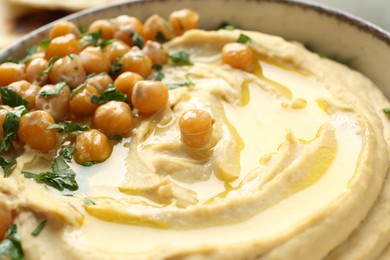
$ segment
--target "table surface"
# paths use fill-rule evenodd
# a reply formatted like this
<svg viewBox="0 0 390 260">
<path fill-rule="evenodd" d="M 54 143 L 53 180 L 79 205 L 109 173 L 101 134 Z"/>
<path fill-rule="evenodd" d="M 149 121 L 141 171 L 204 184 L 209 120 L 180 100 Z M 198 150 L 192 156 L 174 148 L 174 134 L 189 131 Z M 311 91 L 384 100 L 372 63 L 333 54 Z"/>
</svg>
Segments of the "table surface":
<svg viewBox="0 0 390 260">
<path fill-rule="evenodd" d="M 325 5 L 340 9 L 349 13 L 355 16 L 359 17 L 376 25 L 380 27 L 390 33 L 390 0 L 302 0 L 308 2 L 316 2 Z"/>
</svg>

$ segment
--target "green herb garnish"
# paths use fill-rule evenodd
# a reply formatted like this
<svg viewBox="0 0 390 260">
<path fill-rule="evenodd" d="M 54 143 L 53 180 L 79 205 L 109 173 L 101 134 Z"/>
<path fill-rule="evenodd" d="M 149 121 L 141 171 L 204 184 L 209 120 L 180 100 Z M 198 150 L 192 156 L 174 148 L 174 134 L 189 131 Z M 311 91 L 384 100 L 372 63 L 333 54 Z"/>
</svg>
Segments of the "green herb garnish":
<svg viewBox="0 0 390 260">
<path fill-rule="evenodd" d="M 51 124 L 46 128 L 49 129 L 57 129 L 57 131 L 61 133 L 61 132 L 72 133 L 78 131 L 87 131 L 90 129 L 88 125 L 82 125 L 74 123 L 62 122 L 58 122 L 60 123 Z"/>
<path fill-rule="evenodd" d="M 237 29 L 236 28 L 235 26 L 227 22 L 223 22 L 219 25 L 218 29 L 233 30 Z"/>
<path fill-rule="evenodd" d="M 18 64 L 19 63 L 24 64 L 28 62 L 30 59 L 32 55 L 36 53 L 38 48 L 36 48 L 38 47 L 34 45 L 32 46 L 27 47 L 26 51 L 26 55 L 23 59 L 19 60 Z"/>
<path fill-rule="evenodd" d="M 99 41 L 101 37 L 101 32 L 93 32 L 89 33 L 85 33 L 82 38 L 82 48 L 86 47 L 87 45 L 98 46 Z"/>
<path fill-rule="evenodd" d="M 181 87 L 185 87 L 192 86 L 195 84 L 190 80 L 185 80 L 187 81 L 176 83 L 171 83 L 167 84 L 167 86 L 169 90 Z"/>
<path fill-rule="evenodd" d="M 29 111 L 23 106 L 17 106 L 19 107 L 15 107 L 12 111 L 7 112 L 3 125 L 3 140 L 0 145 L 0 152 L 3 152 L 8 150 L 12 139 L 15 139 L 19 125 L 20 117 Z"/>
<path fill-rule="evenodd" d="M 169 59 L 174 63 L 180 65 L 192 65 L 192 62 L 190 61 L 190 57 L 189 53 L 188 53 L 184 51 L 177 51 L 179 52 L 174 52 L 170 54 L 169 55 Z"/>
<path fill-rule="evenodd" d="M 125 102 L 127 97 L 127 95 L 112 87 L 108 87 L 100 96 L 92 96 L 91 101 L 92 103 L 100 105 L 108 102 L 113 100 Z"/>
<path fill-rule="evenodd" d="M 83 201 L 85 203 L 83 204 L 90 205 L 96 205 L 96 203 L 92 200 L 87 197 L 85 197 Z"/>
<path fill-rule="evenodd" d="M 123 138 L 119 135 L 111 135 L 107 137 L 109 138 L 107 139 L 111 140 L 115 140 L 119 142 L 122 141 Z"/>
<path fill-rule="evenodd" d="M 0 256 L 5 258 L 9 258 L 13 260 L 22 260 L 24 259 L 24 255 L 21 244 L 19 235 L 17 233 L 17 227 L 14 223 L 13 225 L 9 225 L 6 237 L 0 244 Z"/>
<path fill-rule="evenodd" d="M 3 169 L 4 175 L 5 178 L 10 176 L 12 172 L 12 171 L 16 165 L 16 160 L 12 160 L 8 162 L 2 157 L 0 155 L 0 167 Z"/>
<path fill-rule="evenodd" d="M 79 86 L 71 91 L 70 98 L 71 101 L 75 95 L 84 90 L 87 84 L 83 84 Z"/>
<path fill-rule="evenodd" d="M 163 42 L 167 41 L 167 39 L 163 33 L 159 31 L 156 33 L 155 39 L 156 41 Z"/>
<path fill-rule="evenodd" d="M 242 44 L 249 43 L 251 44 L 254 43 L 254 40 L 248 36 L 244 34 L 241 33 L 238 38 L 237 41 L 239 43 L 244 43 Z"/>
<path fill-rule="evenodd" d="M 94 165 L 99 163 L 100 162 L 92 161 L 88 161 L 90 162 L 85 162 L 81 164 L 85 167 L 90 167 Z"/>
<path fill-rule="evenodd" d="M 1 87 L 0 89 L 0 93 L 3 105 L 7 105 L 13 107 L 20 106 L 24 106 L 26 109 L 28 106 L 28 101 L 26 100 L 14 90 L 9 88 Z"/>
<path fill-rule="evenodd" d="M 50 58 L 50 60 L 49 60 L 47 68 L 40 73 L 41 75 L 45 75 L 49 73 L 51 70 L 53 66 L 54 62 L 63 57 L 59 56 L 52 56 L 54 57 Z"/>
<path fill-rule="evenodd" d="M 60 154 L 64 159 L 67 162 L 71 162 L 73 155 L 75 151 L 75 147 L 71 146 L 68 146 L 64 148 L 60 153 Z"/>
<path fill-rule="evenodd" d="M 115 59 L 113 63 L 112 64 L 110 73 L 111 75 L 115 75 L 119 73 L 121 69 L 122 65 L 119 61 L 119 59 Z"/>
<path fill-rule="evenodd" d="M 144 46 L 144 41 L 141 35 L 137 33 L 135 33 L 131 35 L 131 38 L 133 45 L 139 47 L 141 50 Z"/>
<path fill-rule="evenodd" d="M 52 40 L 47 39 L 45 39 L 41 41 L 39 45 L 39 47 L 43 49 L 47 49 L 51 41 Z"/>
<path fill-rule="evenodd" d="M 384 108 L 383 111 L 385 114 L 390 116 L 390 107 L 388 108 Z"/>
<path fill-rule="evenodd" d="M 154 79 L 154 80 L 159 81 L 163 81 L 161 80 L 165 77 L 164 73 L 160 70 L 162 70 L 162 67 L 160 66 L 153 66 L 153 69 L 156 70 L 157 73 Z"/>
<path fill-rule="evenodd" d="M 39 235 L 45 226 L 47 222 L 47 220 L 42 220 L 44 221 L 41 221 L 37 227 L 32 231 L 31 235 L 36 237 L 37 236 Z"/>
<path fill-rule="evenodd" d="M 46 97 L 51 96 L 55 96 L 59 95 L 59 94 L 63 88 L 63 87 L 67 86 L 66 82 L 60 82 L 56 84 L 55 84 L 53 88 L 39 92 L 38 94 L 41 96 Z"/>
</svg>

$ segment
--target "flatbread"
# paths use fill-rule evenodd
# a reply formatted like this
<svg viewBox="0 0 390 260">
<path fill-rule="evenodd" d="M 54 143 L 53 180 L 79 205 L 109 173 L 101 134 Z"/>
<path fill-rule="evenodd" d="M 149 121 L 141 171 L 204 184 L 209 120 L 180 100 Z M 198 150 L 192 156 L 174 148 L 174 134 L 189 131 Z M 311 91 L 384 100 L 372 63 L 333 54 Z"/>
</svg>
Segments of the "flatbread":
<svg viewBox="0 0 390 260">
<path fill-rule="evenodd" d="M 86 0 L 88 1 L 82 0 L 27 0 L 3 0 L 13 4 L 17 4 L 23 6 L 55 10 L 61 9 L 62 10 L 73 11 L 77 11 L 104 4 L 110 3 L 116 0 Z"/>
</svg>

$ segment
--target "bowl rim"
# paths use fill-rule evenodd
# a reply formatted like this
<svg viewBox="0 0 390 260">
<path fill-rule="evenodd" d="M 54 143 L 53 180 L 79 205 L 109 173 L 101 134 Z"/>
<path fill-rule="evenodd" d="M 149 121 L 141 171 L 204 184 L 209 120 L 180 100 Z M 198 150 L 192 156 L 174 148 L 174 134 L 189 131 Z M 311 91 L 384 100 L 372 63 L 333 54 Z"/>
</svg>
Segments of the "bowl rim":
<svg viewBox="0 0 390 260">
<path fill-rule="evenodd" d="M 224 0 L 222 1 L 251 2 L 258 2 L 256 3 L 267 2 L 285 5 L 297 6 L 305 10 L 309 10 L 317 12 L 319 14 L 327 16 L 348 24 L 355 28 L 364 32 L 383 42 L 388 46 L 390 46 L 390 32 L 388 32 L 379 26 L 350 13 L 346 11 L 324 4 L 317 2 L 310 2 L 303 0 Z M 1 50 L 0 51 L 0 62 L 4 62 L 4 58 L 6 58 L 6 54 L 17 47 L 30 39 L 43 34 L 49 30 L 55 23 L 59 21 L 76 20 L 84 16 L 90 15 L 94 13 L 103 12 L 104 10 L 117 8 L 123 5 L 144 4 L 159 2 L 181 1 L 179 0 L 122 0 L 100 6 L 90 8 L 73 13 L 51 22 L 28 33 L 18 40 L 9 46 Z M 196 0 L 187 0 L 190 1 L 198 1 Z"/>
</svg>

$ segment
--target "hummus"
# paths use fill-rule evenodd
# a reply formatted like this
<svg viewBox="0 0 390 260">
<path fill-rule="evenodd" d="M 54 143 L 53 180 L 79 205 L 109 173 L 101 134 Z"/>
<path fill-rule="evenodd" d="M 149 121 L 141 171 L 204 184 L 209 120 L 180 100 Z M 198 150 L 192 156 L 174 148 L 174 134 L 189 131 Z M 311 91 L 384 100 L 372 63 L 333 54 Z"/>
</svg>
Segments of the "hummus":
<svg viewBox="0 0 390 260">
<path fill-rule="evenodd" d="M 27 150 L 18 158 L 16 168 L 9 178 L 0 178 L 0 199 L 17 212 L 16 222 L 26 259 L 159 259 L 163 258 L 208 259 L 372 259 L 378 257 L 390 241 L 389 205 L 385 203 L 389 197 L 390 188 L 386 176 L 389 165 L 388 145 L 390 140 L 388 117 L 381 111 L 390 104 L 370 80 L 345 66 L 308 51 L 300 44 L 288 42 L 278 37 L 255 32 L 233 30 L 208 31 L 192 30 L 164 45 L 169 51 L 187 51 L 193 64 L 184 66 L 164 65 L 161 71 L 165 76 L 163 82 L 171 86 L 169 108 L 151 116 L 134 129 L 131 137 L 123 139 L 106 162 L 87 168 L 71 163 L 80 187 L 76 192 L 61 192 L 23 177 L 22 171 L 44 172 L 50 167 L 50 161 L 40 154 Z M 208 111 L 214 119 L 212 139 L 206 147 L 191 150 L 181 142 L 177 119 L 187 109 L 202 109 Z M 236 41 L 241 33 L 251 38 L 250 46 L 255 53 L 259 66 L 252 74 L 221 63 L 221 49 L 227 43 Z M 39 236 L 32 236 L 31 232 L 43 220 L 48 220 Z"/>
</svg>

